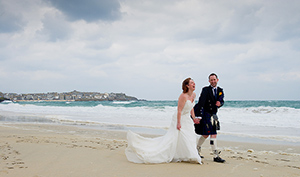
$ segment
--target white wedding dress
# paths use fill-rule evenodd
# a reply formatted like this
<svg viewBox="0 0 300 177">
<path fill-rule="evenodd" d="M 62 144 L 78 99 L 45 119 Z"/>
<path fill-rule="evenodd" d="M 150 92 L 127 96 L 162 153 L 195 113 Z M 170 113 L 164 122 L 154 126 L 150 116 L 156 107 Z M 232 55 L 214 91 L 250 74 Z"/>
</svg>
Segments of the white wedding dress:
<svg viewBox="0 0 300 177">
<path fill-rule="evenodd" d="M 197 137 L 194 131 L 194 123 L 190 116 L 190 112 L 196 103 L 187 100 L 182 111 L 181 120 L 181 128 L 179 131 L 177 128 L 177 112 L 173 115 L 172 119 L 171 124 L 166 134 L 160 137 L 152 138 L 143 137 L 129 130 L 127 134 L 128 146 L 125 151 L 128 160 L 135 163 L 163 163 L 174 162 L 187 161 L 199 163 L 201 164 L 201 159 L 196 148 L 196 143 Z"/>
</svg>

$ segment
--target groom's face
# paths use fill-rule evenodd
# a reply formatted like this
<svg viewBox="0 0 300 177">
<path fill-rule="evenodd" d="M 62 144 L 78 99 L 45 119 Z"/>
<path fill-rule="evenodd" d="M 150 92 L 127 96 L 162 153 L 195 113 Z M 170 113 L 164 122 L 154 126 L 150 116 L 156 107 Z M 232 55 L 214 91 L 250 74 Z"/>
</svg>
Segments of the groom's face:
<svg viewBox="0 0 300 177">
<path fill-rule="evenodd" d="M 209 82 L 212 87 L 216 87 L 218 82 L 218 78 L 217 80 L 216 76 L 213 75 L 209 77 Z"/>
</svg>

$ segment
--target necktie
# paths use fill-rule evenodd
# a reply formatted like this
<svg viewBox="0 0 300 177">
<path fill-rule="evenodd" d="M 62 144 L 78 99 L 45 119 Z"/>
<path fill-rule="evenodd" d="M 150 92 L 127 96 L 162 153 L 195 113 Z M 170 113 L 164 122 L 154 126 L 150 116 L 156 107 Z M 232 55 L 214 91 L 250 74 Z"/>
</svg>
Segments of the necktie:
<svg viewBox="0 0 300 177">
<path fill-rule="evenodd" d="M 217 98 L 217 90 L 218 89 L 214 88 L 214 94 L 216 100 Z"/>
</svg>

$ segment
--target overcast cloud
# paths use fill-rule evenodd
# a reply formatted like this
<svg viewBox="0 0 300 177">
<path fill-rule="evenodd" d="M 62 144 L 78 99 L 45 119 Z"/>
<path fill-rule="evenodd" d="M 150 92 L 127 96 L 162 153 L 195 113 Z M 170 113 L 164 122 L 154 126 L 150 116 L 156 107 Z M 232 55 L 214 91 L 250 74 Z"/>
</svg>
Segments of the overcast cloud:
<svg viewBox="0 0 300 177">
<path fill-rule="evenodd" d="M 83 1 L 77 0 L 70 1 L 64 0 L 0 0 L 0 91 L 5 93 L 9 92 L 22 93 L 84 91 L 111 92 L 120 92 L 143 99 L 154 100 L 176 100 L 181 92 L 181 82 L 188 77 L 192 77 L 196 83 L 196 92 L 198 97 L 202 87 L 208 84 L 208 75 L 212 72 L 216 72 L 220 78 L 219 85 L 224 88 L 226 100 L 300 100 L 300 21 L 300 1 L 294 0 L 225 0 L 164 0 L 87 0 Z"/>
</svg>

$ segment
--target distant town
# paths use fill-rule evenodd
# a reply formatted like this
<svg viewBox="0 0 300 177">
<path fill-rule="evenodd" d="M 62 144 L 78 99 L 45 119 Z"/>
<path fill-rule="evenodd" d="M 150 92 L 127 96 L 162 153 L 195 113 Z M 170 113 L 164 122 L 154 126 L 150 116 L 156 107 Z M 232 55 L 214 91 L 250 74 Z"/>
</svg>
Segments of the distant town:
<svg viewBox="0 0 300 177">
<path fill-rule="evenodd" d="M 41 93 L 30 93 L 24 94 L 8 93 L 4 93 L 0 92 L 0 102 L 5 100 L 16 101 L 16 102 L 21 101 L 129 101 L 138 100 L 137 98 L 130 96 L 125 95 L 127 94 L 121 93 L 109 93 L 89 92 L 81 92 L 74 90 L 75 91 L 59 93 L 55 92 Z"/>
</svg>

